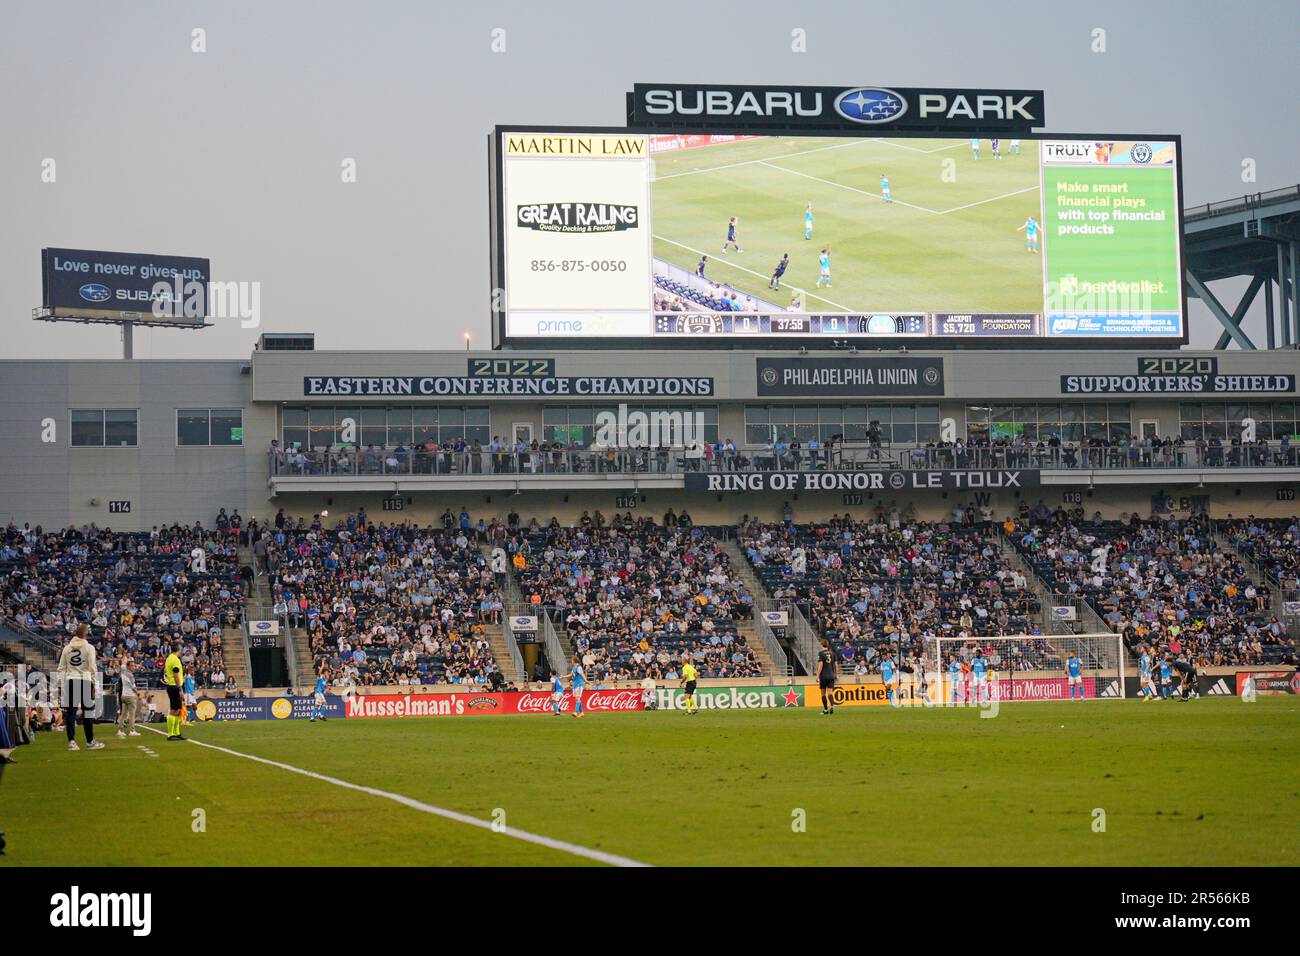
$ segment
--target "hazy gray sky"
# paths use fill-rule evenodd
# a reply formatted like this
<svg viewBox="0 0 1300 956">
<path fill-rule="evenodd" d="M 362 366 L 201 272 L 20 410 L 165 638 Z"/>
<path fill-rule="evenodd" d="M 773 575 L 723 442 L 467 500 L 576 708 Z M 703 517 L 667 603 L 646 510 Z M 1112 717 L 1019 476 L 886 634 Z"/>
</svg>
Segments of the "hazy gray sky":
<svg viewBox="0 0 1300 956">
<path fill-rule="evenodd" d="M 0 357 L 95 357 L 121 354 L 117 328 L 32 322 L 30 312 L 40 301 L 39 249 L 48 245 L 211 257 L 214 278 L 261 282 L 263 331 L 315 331 L 319 348 L 460 348 L 467 330 L 477 347 L 489 344 L 486 135 L 494 124 L 618 125 L 624 122 L 624 92 L 638 81 L 1043 88 L 1052 131 L 1183 134 L 1186 201 L 1203 202 L 1300 183 L 1300 24 L 1294 0 L 1062 3 L 952 0 L 887 4 L 864 2 L 546 2 L 248 2 L 0 1 Z M 259 332 L 226 320 L 203 332 L 137 331 L 137 358 L 246 356 Z M 1221 327 L 1193 302 L 1193 345 L 1211 345 Z M 340 183 L 340 162 L 356 158 L 358 183 Z M 207 53 L 190 52 L 193 29 L 206 30 Z M 807 31 L 807 53 L 790 51 L 794 28 Z M 57 182 L 41 182 L 42 161 L 56 160 Z M 505 29 L 506 52 L 491 52 L 493 28 Z M 1256 163 L 1257 183 L 1242 183 L 1242 161 Z M 1106 53 L 1092 52 L 1096 28 L 1105 29 Z"/>
</svg>

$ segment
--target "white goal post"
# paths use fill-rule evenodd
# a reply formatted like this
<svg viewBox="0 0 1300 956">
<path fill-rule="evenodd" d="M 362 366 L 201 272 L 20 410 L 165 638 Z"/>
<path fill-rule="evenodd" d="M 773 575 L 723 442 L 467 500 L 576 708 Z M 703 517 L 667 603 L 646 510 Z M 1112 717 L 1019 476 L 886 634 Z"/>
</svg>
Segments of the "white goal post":
<svg viewBox="0 0 1300 956">
<path fill-rule="evenodd" d="M 927 641 L 924 665 L 926 690 L 924 700 L 931 705 L 978 705 L 994 701 L 1067 700 L 1082 694 L 1083 699 L 1124 699 L 1124 650 L 1121 636 L 1112 632 L 1070 635 L 1021 635 L 990 637 L 936 637 Z M 1079 657 L 1079 680 L 1072 682 L 1068 675 L 1068 660 Z"/>
</svg>

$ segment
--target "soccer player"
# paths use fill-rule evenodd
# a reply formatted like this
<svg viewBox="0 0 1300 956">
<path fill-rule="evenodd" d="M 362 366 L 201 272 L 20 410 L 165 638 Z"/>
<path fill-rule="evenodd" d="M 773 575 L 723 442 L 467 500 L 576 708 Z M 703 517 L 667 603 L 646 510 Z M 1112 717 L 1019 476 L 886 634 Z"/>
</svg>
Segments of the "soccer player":
<svg viewBox="0 0 1300 956">
<path fill-rule="evenodd" d="M 999 160 L 1001 157 L 1000 148 L 1001 144 L 1000 139 L 994 137 L 991 141 L 991 152 L 995 160 Z"/>
<path fill-rule="evenodd" d="M 817 673 L 819 689 L 822 702 L 822 711 L 823 715 L 833 714 L 834 710 L 833 694 L 835 687 L 835 678 L 836 664 L 827 639 L 823 639 L 821 643 L 821 650 L 818 654 L 818 662 Z"/>
<path fill-rule="evenodd" d="M 951 686 L 951 702 L 954 706 L 958 700 L 958 691 L 962 681 L 963 663 L 957 658 L 953 658 L 949 665 L 949 679 Z"/>
<path fill-rule="evenodd" d="M 813 220 L 812 205 L 809 201 L 806 206 L 804 219 L 805 223 L 805 240 L 811 240 L 813 229 Z"/>
<path fill-rule="evenodd" d="M 1157 698 L 1153 674 L 1153 658 L 1149 648 L 1144 644 L 1139 660 L 1140 693 L 1145 703 Z"/>
<path fill-rule="evenodd" d="M 972 138 L 971 143 L 972 156 L 974 160 L 979 160 L 980 142 L 980 138 Z"/>
<path fill-rule="evenodd" d="M 882 173 L 880 175 L 880 179 L 882 198 L 885 203 L 892 203 L 892 195 L 888 178 Z"/>
<path fill-rule="evenodd" d="M 573 660 L 571 672 L 571 689 L 575 704 L 575 717 L 580 718 L 585 715 L 582 699 L 585 688 L 585 675 L 579 655 L 575 654 Z"/>
<path fill-rule="evenodd" d="M 167 730 L 167 741 L 185 740 L 181 733 L 182 690 L 184 679 L 183 665 L 177 653 L 168 646 L 163 678 L 168 698 L 169 710 L 166 722 Z"/>
<path fill-rule="evenodd" d="M 977 648 L 975 654 L 970 663 L 973 679 L 973 697 L 976 702 L 987 702 L 989 698 L 987 675 L 987 660 L 983 655 L 982 650 Z"/>
<path fill-rule="evenodd" d="M 1075 698 L 1075 688 L 1078 687 L 1078 699 L 1083 701 L 1084 695 L 1081 672 L 1082 662 L 1076 653 L 1072 653 L 1066 662 L 1066 671 L 1071 699 Z"/>
<path fill-rule="evenodd" d="M 1022 230 L 1026 232 L 1026 251 L 1035 253 L 1039 252 L 1039 227 L 1034 216 L 1029 216 L 1023 225 L 1018 227 L 1017 232 Z"/>
<path fill-rule="evenodd" d="M 120 660 L 119 679 L 119 702 L 117 722 L 117 737 L 122 738 L 141 735 L 136 729 L 136 725 L 140 702 L 133 671 L 135 667 L 134 661 L 124 655 Z"/>
<path fill-rule="evenodd" d="M 682 685 L 685 697 L 685 714 L 690 715 L 699 711 L 695 696 L 697 684 L 698 672 L 689 657 L 684 661 L 681 671 Z"/>
<path fill-rule="evenodd" d="M 186 726 L 193 726 L 194 722 L 189 719 L 189 715 L 196 706 L 196 683 L 193 674 L 185 674 L 183 685 L 183 705 L 181 715 L 181 723 Z"/>
<path fill-rule="evenodd" d="M 824 286 L 828 288 L 831 286 L 830 246 L 825 247 L 819 254 L 819 276 L 816 284 L 818 288 Z"/>
<path fill-rule="evenodd" d="M 1021 140 L 1017 138 L 1013 138 L 1010 142 L 1010 146 L 1009 153 L 1017 155 L 1021 155 Z"/>
<path fill-rule="evenodd" d="M 708 256 L 703 254 L 697 266 L 695 273 L 698 277 L 705 278 L 705 271 L 708 261 Z"/>
<path fill-rule="evenodd" d="M 727 228 L 727 238 L 723 245 L 722 250 L 725 255 L 728 245 L 732 245 L 738 253 L 743 251 L 736 238 L 737 221 L 737 217 L 733 216 L 729 220 Z"/>
<path fill-rule="evenodd" d="M 1200 697 L 1197 687 L 1197 673 L 1194 663 L 1185 656 L 1181 654 L 1174 662 L 1173 666 L 1178 671 L 1180 679 L 1180 700 L 1186 702 L 1192 695 Z"/>
<path fill-rule="evenodd" d="M 895 691 L 897 679 L 897 674 L 894 661 L 892 655 L 888 655 L 882 660 L 881 667 L 881 677 L 886 691 L 887 699 L 891 704 L 896 703 L 895 696 Z"/>
<path fill-rule="evenodd" d="M 314 703 L 312 712 L 309 722 L 313 722 L 318 719 L 325 721 L 324 709 L 326 705 L 326 691 L 328 680 L 328 672 L 326 668 L 322 667 L 316 679 L 314 691 Z"/>
<path fill-rule="evenodd" d="M 80 714 L 88 750 L 104 749 L 104 742 L 94 740 L 94 716 L 96 681 L 96 652 L 87 639 L 90 629 L 84 623 L 77 626 L 74 636 L 62 650 L 57 669 L 64 693 L 64 717 L 69 751 L 80 750 L 75 738 L 77 715 Z"/>
<path fill-rule="evenodd" d="M 562 711 L 562 702 L 565 691 L 562 676 L 557 672 L 552 674 L 552 684 L 551 703 L 553 715 L 560 715 Z"/>
<path fill-rule="evenodd" d="M 789 259 L 788 251 L 777 264 L 773 274 L 769 282 L 769 288 L 780 290 L 781 287 L 781 279 L 788 267 Z"/>
</svg>

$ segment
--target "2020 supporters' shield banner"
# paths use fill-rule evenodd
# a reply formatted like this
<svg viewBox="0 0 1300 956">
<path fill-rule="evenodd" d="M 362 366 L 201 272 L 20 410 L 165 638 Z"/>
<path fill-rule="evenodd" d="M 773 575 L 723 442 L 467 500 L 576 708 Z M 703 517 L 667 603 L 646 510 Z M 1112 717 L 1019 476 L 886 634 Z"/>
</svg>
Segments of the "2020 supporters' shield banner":
<svg viewBox="0 0 1300 956">
<path fill-rule="evenodd" d="M 687 473 L 684 477 L 685 491 L 745 494 L 754 492 L 875 491 L 891 491 L 900 492 L 930 490 L 1013 490 L 1039 486 L 1041 473 L 1037 470 L 996 470 L 875 470 L 798 472 L 782 471 Z"/>
</svg>

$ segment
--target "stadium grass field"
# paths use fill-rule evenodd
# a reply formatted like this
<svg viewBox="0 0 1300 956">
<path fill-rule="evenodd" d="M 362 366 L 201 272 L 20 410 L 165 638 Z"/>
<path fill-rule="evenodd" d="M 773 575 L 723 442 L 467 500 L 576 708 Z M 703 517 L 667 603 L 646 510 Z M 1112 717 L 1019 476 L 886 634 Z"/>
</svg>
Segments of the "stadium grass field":
<svg viewBox="0 0 1300 956">
<path fill-rule="evenodd" d="M 1024 234 L 1016 230 L 1030 214 L 1041 220 L 1036 143 L 1026 140 L 1019 154 L 995 159 L 985 139 L 978 162 L 971 157 L 969 139 L 919 139 L 766 137 L 656 154 L 653 204 L 654 256 L 693 272 L 702 253 L 711 257 L 706 276 L 784 308 L 789 305 L 791 287 L 804 289 L 804 312 L 930 311 L 1035 313 L 1043 309 L 1042 257 L 1025 251 Z M 819 250 L 831 244 L 832 287 L 816 289 Z M 786 251 L 792 258 L 780 294 L 768 292 L 767 284 L 776 263 Z M 737 216 L 741 252 L 721 252 L 729 217 Z M 813 239 L 804 240 L 804 208 L 813 202 Z M 894 203 L 881 201 L 880 174 L 889 177 Z"/>
<path fill-rule="evenodd" d="M 1300 860 L 1300 700 L 1288 696 L 1244 704 L 1234 698 L 1148 704 L 1135 701 L 1005 705 L 993 720 L 966 709 L 843 708 L 831 719 L 816 710 L 623 713 L 587 717 L 484 717 L 201 725 L 187 730 L 193 739 L 489 820 L 500 807 L 508 826 L 645 863 L 660 865 L 1296 865 Z M 0 824 L 10 843 L 0 865 L 574 865 L 593 861 L 231 754 L 150 734 L 119 741 L 109 729 L 102 752 L 66 752 L 63 735 L 46 734 L 18 752 L 0 787 Z M 795 808 L 806 811 L 806 833 L 791 829 Z M 1104 834 L 1092 829 L 1096 807 L 1106 812 Z M 194 810 L 204 810 L 206 832 L 193 832 Z"/>
</svg>

